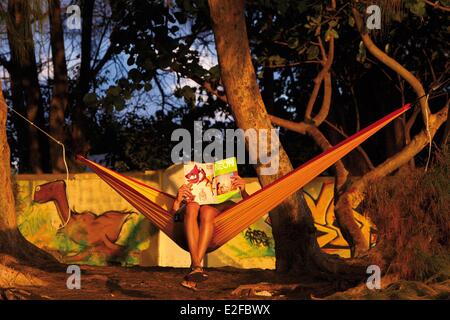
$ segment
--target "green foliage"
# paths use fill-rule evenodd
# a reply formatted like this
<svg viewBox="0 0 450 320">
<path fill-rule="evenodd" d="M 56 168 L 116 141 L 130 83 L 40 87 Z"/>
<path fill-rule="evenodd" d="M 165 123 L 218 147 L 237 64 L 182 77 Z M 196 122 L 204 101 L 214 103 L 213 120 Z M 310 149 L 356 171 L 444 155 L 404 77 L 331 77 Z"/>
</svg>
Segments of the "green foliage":
<svg viewBox="0 0 450 320">
<path fill-rule="evenodd" d="M 307 59 L 310 60 L 314 60 L 318 58 L 320 53 L 319 47 L 317 46 L 311 46 L 307 49 L 306 54 L 307 52 Z"/>
<path fill-rule="evenodd" d="M 147 119 L 131 114 L 121 121 L 115 122 L 105 119 L 105 126 L 106 132 L 114 132 L 114 136 L 118 146 L 108 146 L 115 148 L 106 150 L 111 156 L 111 160 L 115 168 L 120 171 L 156 169 L 168 167 L 171 163 L 170 155 L 173 145 L 170 141 L 172 131 L 179 127 L 175 122 L 176 114 L 170 113 L 166 116 L 161 112 Z"/>
<path fill-rule="evenodd" d="M 269 57 L 268 57 L 267 61 L 269 66 L 279 66 L 284 64 L 286 60 L 279 55 L 274 55 Z"/>
<path fill-rule="evenodd" d="M 329 31 L 328 29 L 325 35 L 325 41 L 329 41 L 331 37 L 335 37 L 333 38 L 338 39 L 339 37 L 339 35 L 337 31 L 333 29 L 329 29 Z"/>
<path fill-rule="evenodd" d="M 175 96 L 179 97 L 183 97 L 186 103 L 187 104 L 191 107 L 194 107 L 196 100 L 196 93 L 195 95 L 196 88 L 191 87 L 186 85 L 187 86 L 183 86 L 181 89 L 177 89 L 175 92 Z"/>
<path fill-rule="evenodd" d="M 366 49 L 363 42 L 361 41 L 360 40 L 358 53 L 356 59 L 356 60 L 361 63 L 365 63 L 364 62 L 367 56 L 366 53 Z"/>
<path fill-rule="evenodd" d="M 420 17 L 423 17 L 426 13 L 426 5 L 424 1 L 420 0 L 406 0 L 405 3 L 405 7 L 411 11 L 414 14 Z"/>
<path fill-rule="evenodd" d="M 95 93 L 89 93 L 84 96 L 83 101 L 87 106 L 93 106 L 97 104 L 98 102 L 97 97 Z"/>
</svg>

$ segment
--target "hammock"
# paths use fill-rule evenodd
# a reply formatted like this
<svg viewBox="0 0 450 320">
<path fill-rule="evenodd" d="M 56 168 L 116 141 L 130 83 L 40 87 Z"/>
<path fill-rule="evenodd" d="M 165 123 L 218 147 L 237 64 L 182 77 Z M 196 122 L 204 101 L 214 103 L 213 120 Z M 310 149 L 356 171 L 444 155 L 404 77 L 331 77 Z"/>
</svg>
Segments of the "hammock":
<svg viewBox="0 0 450 320">
<path fill-rule="evenodd" d="M 213 237 L 207 251 L 210 252 L 220 247 L 281 203 L 291 195 L 303 187 L 324 171 L 346 155 L 375 133 L 409 109 L 412 105 L 408 104 L 395 111 L 312 159 L 286 175 L 277 179 L 253 194 L 224 211 L 216 217 Z M 157 227 L 184 249 L 187 250 L 187 244 L 183 228 L 183 223 L 174 221 L 173 215 L 169 213 L 175 197 L 164 192 L 160 191 L 141 182 L 113 171 L 81 156 L 77 156 L 77 159 L 89 167 L 100 177 Z"/>
</svg>

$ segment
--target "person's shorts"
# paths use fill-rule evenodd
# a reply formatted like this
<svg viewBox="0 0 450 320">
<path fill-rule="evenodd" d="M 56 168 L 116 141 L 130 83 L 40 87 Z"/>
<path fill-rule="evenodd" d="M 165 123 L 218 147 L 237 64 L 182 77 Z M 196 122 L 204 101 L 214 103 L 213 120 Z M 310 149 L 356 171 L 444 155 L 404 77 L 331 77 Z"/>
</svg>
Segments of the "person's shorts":
<svg viewBox="0 0 450 320">
<path fill-rule="evenodd" d="M 218 210 L 219 214 L 231 207 L 236 203 L 234 201 L 229 200 L 222 203 L 217 204 L 213 204 L 201 205 L 202 206 L 209 206 L 214 208 Z M 186 212 L 186 204 L 184 203 L 178 210 L 174 215 L 174 221 L 178 222 L 184 220 L 184 216 Z"/>
<path fill-rule="evenodd" d="M 206 205 L 217 209 L 220 213 L 226 210 L 231 207 L 236 203 L 230 200 L 228 200 L 222 203 L 216 204 L 212 204 Z"/>
</svg>

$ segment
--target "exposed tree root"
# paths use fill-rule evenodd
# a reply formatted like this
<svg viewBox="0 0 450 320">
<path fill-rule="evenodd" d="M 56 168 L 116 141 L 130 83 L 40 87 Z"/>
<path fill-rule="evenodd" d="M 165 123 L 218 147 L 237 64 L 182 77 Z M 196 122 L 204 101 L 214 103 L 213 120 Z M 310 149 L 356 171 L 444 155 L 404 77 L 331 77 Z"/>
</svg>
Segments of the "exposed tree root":
<svg viewBox="0 0 450 320">
<path fill-rule="evenodd" d="M 38 268 L 22 263 L 21 260 L 9 255 L 0 255 L 0 300 L 31 300 L 50 299 L 47 297 L 38 295 L 30 292 L 27 288 L 37 288 L 49 285 L 48 281 L 42 280 L 44 272 Z M 40 267 L 43 269 L 43 265 Z M 54 270 L 59 270 L 60 268 Z"/>
<path fill-rule="evenodd" d="M 446 299 L 446 300 L 450 299 L 450 279 L 438 282 L 434 280 L 424 282 L 416 281 L 400 280 L 394 275 L 381 278 L 381 284 L 382 288 L 379 290 L 370 290 L 363 284 L 343 292 L 338 292 L 325 298 L 330 300 L 355 299 L 383 299 L 387 300 L 396 299 L 421 300 Z"/>
<path fill-rule="evenodd" d="M 265 297 L 282 296 L 297 290 L 303 286 L 300 284 L 276 284 L 261 282 L 262 283 L 242 285 L 237 288 L 233 290 L 231 294 L 238 297 L 249 297 L 254 296 Z"/>
<path fill-rule="evenodd" d="M 18 230 L 10 230 L 6 231 L 0 231 L 0 249 L 0 263 L 3 263 L 1 259 L 6 259 L 11 263 L 16 262 L 16 264 L 39 268 L 45 268 L 45 270 L 57 270 L 62 268 L 61 262 L 51 254 L 46 252 L 27 241 Z M 12 261 L 12 257 L 14 257 Z"/>
<path fill-rule="evenodd" d="M 33 275 L 33 269 L 25 267 L 21 268 L 17 266 L 13 267 L 7 265 L 17 265 L 14 263 L 10 263 L 6 264 L 2 263 L 0 266 L 0 287 L 5 288 L 15 287 L 20 286 L 41 286 L 47 284 L 37 277 Z M 3 261 L 7 259 L 2 258 Z"/>
<path fill-rule="evenodd" d="M 8 288 L 4 289 L 0 288 L 0 301 L 3 300 L 44 300 L 49 299 L 48 297 L 40 296 L 37 295 L 25 290 L 13 288 Z"/>
</svg>

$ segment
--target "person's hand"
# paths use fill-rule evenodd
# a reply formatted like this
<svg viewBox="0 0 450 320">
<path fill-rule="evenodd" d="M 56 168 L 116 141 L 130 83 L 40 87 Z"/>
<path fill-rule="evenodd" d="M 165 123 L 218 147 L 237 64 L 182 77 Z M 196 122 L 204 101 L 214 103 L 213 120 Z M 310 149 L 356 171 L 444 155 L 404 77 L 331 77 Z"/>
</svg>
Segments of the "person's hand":
<svg viewBox="0 0 450 320">
<path fill-rule="evenodd" d="M 194 197 L 191 192 L 192 188 L 192 185 L 190 184 L 185 184 L 179 188 L 176 200 L 179 204 L 180 203 L 185 199 L 188 202 L 190 202 L 194 200 Z"/>
<path fill-rule="evenodd" d="M 239 190 L 241 191 L 245 191 L 245 184 L 246 184 L 244 179 L 237 175 L 233 176 L 231 178 L 232 185 L 231 183 L 231 189 L 233 190 L 237 188 L 241 189 Z"/>
</svg>

